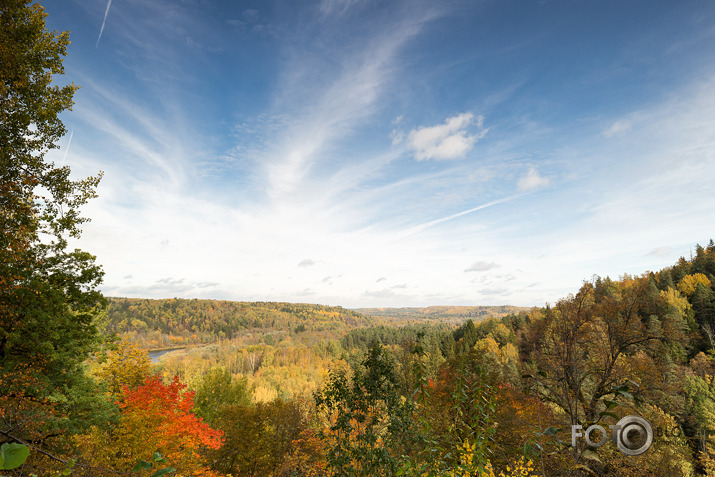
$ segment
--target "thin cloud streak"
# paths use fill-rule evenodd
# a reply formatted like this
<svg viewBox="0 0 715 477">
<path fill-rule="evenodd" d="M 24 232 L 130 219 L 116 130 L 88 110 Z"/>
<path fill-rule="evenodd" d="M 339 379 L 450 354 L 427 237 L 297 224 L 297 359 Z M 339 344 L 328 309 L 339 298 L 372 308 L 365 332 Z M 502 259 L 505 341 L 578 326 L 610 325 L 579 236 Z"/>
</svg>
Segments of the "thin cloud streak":
<svg viewBox="0 0 715 477">
<path fill-rule="evenodd" d="M 408 229 L 407 234 L 409 235 L 417 233 L 434 226 L 463 216 L 469 214 L 495 206 L 521 197 L 523 194 L 514 195 L 492 201 L 488 203 L 459 212 L 451 215 L 423 223 Z"/>
<path fill-rule="evenodd" d="M 61 165 L 64 166 L 66 162 L 66 160 L 71 144 L 73 136 L 73 129 L 70 133 L 70 135 L 68 141 L 63 157 Z"/>
<path fill-rule="evenodd" d="M 108 0 L 104 16 L 98 37 L 95 45 L 95 49 L 97 48 L 103 33 L 110 8 L 112 0 Z"/>
</svg>

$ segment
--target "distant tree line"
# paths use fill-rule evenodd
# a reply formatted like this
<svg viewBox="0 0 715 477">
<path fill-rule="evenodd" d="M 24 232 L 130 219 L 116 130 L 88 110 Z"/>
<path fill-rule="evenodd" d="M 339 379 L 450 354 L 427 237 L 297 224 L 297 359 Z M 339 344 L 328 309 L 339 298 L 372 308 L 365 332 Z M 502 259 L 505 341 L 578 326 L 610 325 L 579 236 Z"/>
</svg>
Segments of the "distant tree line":
<svg viewBox="0 0 715 477">
<path fill-rule="evenodd" d="M 320 332 L 340 332 L 350 328 L 368 326 L 373 320 L 354 311 L 343 308 L 312 304 L 297 304 L 273 302 L 237 302 L 214 300 L 182 299 L 152 299 L 108 298 L 109 305 L 105 321 L 105 330 L 109 333 L 134 333 L 142 337 L 158 331 L 160 338 L 153 346 L 212 342 L 218 339 L 231 339 L 247 331 L 253 330 L 264 331 L 269 330 L 299 333 L 307 331 Z M 181 337 L 181 340 L 170 340 L 168 336 Z"/>
</svg>

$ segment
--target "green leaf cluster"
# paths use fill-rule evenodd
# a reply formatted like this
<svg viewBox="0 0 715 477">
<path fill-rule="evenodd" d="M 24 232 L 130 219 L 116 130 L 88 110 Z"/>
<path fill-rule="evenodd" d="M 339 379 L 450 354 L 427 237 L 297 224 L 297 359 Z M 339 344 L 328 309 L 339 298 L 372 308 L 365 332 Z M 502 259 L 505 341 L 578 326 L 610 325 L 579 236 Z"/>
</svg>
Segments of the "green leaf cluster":
<svg viewBox="0 0 715 477">
<path fill-rule="evenodd" d="M 138 472 L 142 470 L 152 470 L 155 463 L 160 464 L 166 464 L 167 462 L 165 458 L 158 452 L 154 452 L 151 463 L 143 460 L 139 460 L 131 471 Z M 158 470 L 150 475 L 153 477 L 160 477 L 164 475 L 176 472 L 175 468 L 169 466 Z"/>
<path fill-rule="evenodd" d="M 4 443 L 0 448 L 0 469 L 7 470 L 14 469 L 22 465 L 30 454 L 30 450 L 27 445 L 15 443 Z"/>
</svg>

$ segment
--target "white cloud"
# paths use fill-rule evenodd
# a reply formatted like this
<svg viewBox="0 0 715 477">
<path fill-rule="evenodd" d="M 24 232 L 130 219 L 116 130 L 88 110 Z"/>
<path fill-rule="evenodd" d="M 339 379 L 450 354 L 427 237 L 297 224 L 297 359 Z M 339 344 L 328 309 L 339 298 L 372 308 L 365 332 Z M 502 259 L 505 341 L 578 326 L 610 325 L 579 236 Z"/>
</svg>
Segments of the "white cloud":
<svg viewBox="0 0 715 477">
<path fill-rule="evenodd" d="M 480 294 L 486 296 L 490 297 L 497 296 L 504 296 L 509 294 L 510 290 L 506 288 L 490 288 L 488 289 L 481 289 L 479 290 Z"/>
<path fill-rule="evenodd" d="M 315 265 L 315 263 L 312 259 L 308 258 L 301 261 L 298 265 L 298 267 L 310 267 L 314 265 Z"/>
<path fill-rule="evenodd" d="M 478 272 L 487 271 L 498 267 L 498 263 L 482 261 L 477 261 L 464 270 L 464 272 Z"/>
<path fill-rule="evenodd" d="M 517 186 L 518 186 L 518 190 L 523 192 L 547 186 L 549 185 L 550 181 L 548 178 L 541 176 L 535 168 L 531 168 L 528 173 L 519 180 Z"/>
<path fill-rule="evenodd" d="M 378 290 L 365 290 L 362 295 L 363 297 L 373 299 L 392 301 L 397 300 L 403 299 L 407 296 L 400 293 L 396 293 L 390 289 L 382 289 Z"/>
<path fill-rule="evenodd" d="M 648 254 L 649 256 L 662 257 L 667 257 L 671 256 L 672 252 L 673 252 L 671 248 L 671 247 L 666 246 L 662 246 L 654 249 L 650 252 Z"/>
<path fill-rule="evenodd" d="M 184 278 L 165 277 L 157 280 L 152 285 L 132 286 L 105 287 L 104 291 L 120 296 L 130 296 L 134 295 L 145 296 L 149 295 L 159 297 L 179 296 L 188 294 L 201 295 L 202 290 L 210 293 L 215 290 L 219 284 L 215 282 L 209 281 L 198 282 L 188 281 Z"/>
<path fill-rule="evenodd" d="M 483 116 L 476 117 L 476 127 L 481 131 L 475 135 L 468 135 L 467 129 L 473 122 L 474 116 L 470 113 L 463 113 L 447 119 L 444 124 L 430 127 L 420 127 L 409 132 L 407 139 L 407 145 L 418 161 L 432 159 L 442 160 L 447 159 L 457 159 L 463 157 L 472 149 L 473 145 L 487 133 L 487 129 L 483 129 Z M 393 132 L 393 138 L 397 136 Z"/>
</svg>

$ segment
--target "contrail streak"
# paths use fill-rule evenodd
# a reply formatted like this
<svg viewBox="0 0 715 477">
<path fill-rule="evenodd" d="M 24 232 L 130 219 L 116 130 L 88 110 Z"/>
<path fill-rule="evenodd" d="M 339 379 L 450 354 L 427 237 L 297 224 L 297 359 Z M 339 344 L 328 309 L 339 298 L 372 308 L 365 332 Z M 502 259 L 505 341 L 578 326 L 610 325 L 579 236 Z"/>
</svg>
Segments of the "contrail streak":
<svg viewBox="0 0 715 477">
<path fill-rule="evenodd" d="M 70 134 L 70 135 L 67 146 L 66 147 L 62 161 L 62 166 L 66 165 L 65 164 L 66 159 L 71 143 L 73 135 L 73 129 Z"/>
<path fill-rule="evenodd" d="M 407 231 L 408 235 L 419 232 L 423 230 L 438 224 L 444 222 L 487 208 L 521 197 L 524 194 L 517 194 L 500 199 L 472 208 L 447 216 L 420 224 L 412 227 Z"/>
<path fill-rule="evenodd" d="M 104 17 L 98 38 L 96 42 L 95 48 L 98 48 L 97 47 L 102 36 L 106 21 L 111 4 L 112 0 L 108 0 L 107 6 L 105 12 Z"/>
</svg>

